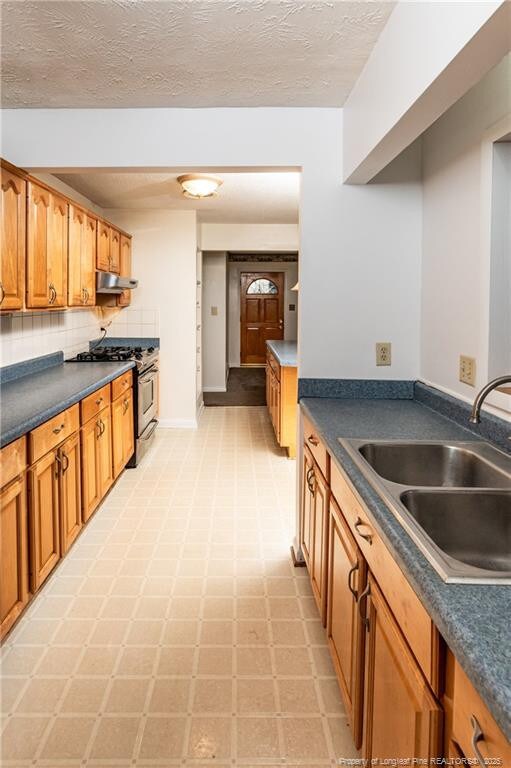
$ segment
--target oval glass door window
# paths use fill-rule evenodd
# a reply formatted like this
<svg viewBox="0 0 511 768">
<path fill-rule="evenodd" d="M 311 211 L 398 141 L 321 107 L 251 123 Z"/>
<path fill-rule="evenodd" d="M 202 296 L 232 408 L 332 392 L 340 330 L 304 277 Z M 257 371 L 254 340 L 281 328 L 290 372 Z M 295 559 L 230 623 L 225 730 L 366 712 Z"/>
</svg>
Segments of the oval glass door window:
<svg viewBox="0 0 511 768">
<path fill-rule="evenodd" d="M 275 283 L 268 279 L 264 278 L 260 278 L 253 281 L 249 286 L 247 290 L 247 294 L 278 294 L 278 289 Z"/>
</svg>

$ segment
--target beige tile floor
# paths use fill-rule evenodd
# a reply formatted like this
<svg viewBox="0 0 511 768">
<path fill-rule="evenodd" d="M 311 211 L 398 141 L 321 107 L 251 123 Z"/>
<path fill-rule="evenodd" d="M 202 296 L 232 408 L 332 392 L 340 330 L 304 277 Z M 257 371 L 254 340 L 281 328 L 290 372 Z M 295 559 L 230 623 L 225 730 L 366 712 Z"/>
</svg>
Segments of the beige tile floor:
<svg viewBox="0 0 511 768">
<path fill-rule="evenodd" d="M 141 467 L 124 473 L 60 567 L 48 581 L 1 650 L 2 766 L 90 767 L 117 768 L 184 765 L 249 766 L 325 766 L 356 756 L 305 569 L 293 569 L 288 555 L 295 521 L 295 465 L 277 449 L 265 408 L 207 408 L 196 431 L 162 430 Z"/>
</svg>

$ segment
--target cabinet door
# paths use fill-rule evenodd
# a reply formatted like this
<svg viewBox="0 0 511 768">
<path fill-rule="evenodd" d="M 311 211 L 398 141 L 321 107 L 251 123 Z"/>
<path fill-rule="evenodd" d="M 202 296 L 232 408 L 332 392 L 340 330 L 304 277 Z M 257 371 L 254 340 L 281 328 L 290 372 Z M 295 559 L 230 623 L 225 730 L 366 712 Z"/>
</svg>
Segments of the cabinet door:
<svg viewBox="0 0 511 768">
<path fill-rule="evenodd" d="M 100 431 L 98 438 L 98 458 L 100 489 L 100 498 L 102 499 L 112 484 L 114 479 L 113 472 L 112 449 L 111 407 L 109 406 L 99 413 Z"/>
<path fill-rule="evenodd" d="M 95 302 L 95 286 L 94 282 L 96 254 L 96 220 L 88 215 L 85 211 L 73 205 L 69 205 L 68 260 L 68 306 L 93 306 Z"/>
<path fill-rule="evenodd" d="M 425 760 L 425 764 L 440 756 L 440 736 L 442 716 L 441 709 L 429 688 L 385 600 L 373 578 L 369 575 L 368 585 L 369 589 L 366 644 L 364 740 L 363 755 L 366 760 L 415 759 Z M 362 600 L 361 610 L 365 607 Z"/>
<path fill-rule="evenodd" d="M 48 264 L 48 245 L 51 233 L 50 222 L 50 192 L 29 181 L 28 186 L 27 237 L 27 285 L 26 304 L 28 308 L 44 308 L 50 306 L 50 298 L 54 296 L 50 289 L 50 284 Z"/>
<path fill-rule="evenodd" d="M 312 538 L 312 525 L 313 503 L 314 499 L 313 494 L 313 486 L 311 482 L 311 475 L 313 471 L 313 461 L 307 449 L 304 449 L 303 454 L 301 489 L 301 497 L 300 504 L 301 508 L 300 519 L 300 545 L 305 562 L 310 574 L 311 564 Z"/>
<path fill-rule="evenodd" d="M 26 478 L 23 474 L 1 490 L 0 495 L 0 638 L 6 634 L 14 623 L 28 601 L 28 570 L 27 537 Z"/>
<path fill-rule="evenodd" d="M 81 462 L 82 484 L 82 518 L 84 523 L 89 519 L 101 500 L 101 483 L 100 479 L 98 457 L 99 453 L 98 448 L 98 442 L 101 431 L 101 425 L 98 417 L 91 420 L 85 424 L 81 431 Z"/>
<path fill-rule="evenodd" d="M 23 305 L 25 285 L 24 280 L 26 233 L 26 181 L 8 170 L 1 168 L 0 224 L 1 228 L 0 277 L 0 310 L 7 310 L 21 309 Z"/>
<path fill-rule="evenodd" d="M 76 433 L 59 448 L 57 458 L 59 465 L 59 495 L 60 517 L 61 550 L 62 554 L 66 553 L 82 528 L 81 505 L 81 473 L 80 450 L 80 436 Z"/>
<path fill-rule="evenodd" d="M 118 231 L 113 228 L 110 228 L 110 271 L 115 273 L 119 273 L 120 267 L 121 239 L 121 235 Z"/>
<path fill-rule="evenodd" d="M 110 227 L 104 222 L 98 220 L 97 231 L 97 269 L 104 271 L 110 271 Z"/>
<path fill-rule="evenodd" d="M 358 598 L 365 587 L 366 577 L 366 564 L 335 501 L 331 498 L 330 503 L 327 605 L 327 633 L 329 646 L 357 749 L 361 747 L 362 735 L 363 667 L 365 632 L 358 608 Z"/>
<path fill-rule="evenodd" d="M 50 238 L 48 244 L 48 270 L 50 285 L 50 305 L 54 307 L 65 307 L 67 302 L 67 274 L 68 252 L 68 204 L 66 200 L 52 193 L 50 197 L 50 206 L 49 210 L 50 220 Z"/>
<path fill-rule="evenodd" d="M 45 456 L 29 469 L 29 512 L 31 589 L 34 593 L 45 580 L 57 563 L 60 557 L 58 487 L 58 470 L 56 454 L 53 450 Z"/>
<path fill-rule="evenodd" d="M 327 553 L 328 537 L 328 517 L 329 489 L 316 465 L 314 463 L 310 477 L 313 497 L 311 515 L 311 531 L 312 539 L 310 572 L 311 584 L 322 621 L 326 624 Z"/>
<path fill-rule="evenodd" d="M 121 234 L 120 239 L 120 275 L 124 277 L 131 277 L 131 239 L 125 235 Z M 124 290 L 118 298 L 118 306 L 129 306 L 131 299 L 131 290 Z"/>
</svg>

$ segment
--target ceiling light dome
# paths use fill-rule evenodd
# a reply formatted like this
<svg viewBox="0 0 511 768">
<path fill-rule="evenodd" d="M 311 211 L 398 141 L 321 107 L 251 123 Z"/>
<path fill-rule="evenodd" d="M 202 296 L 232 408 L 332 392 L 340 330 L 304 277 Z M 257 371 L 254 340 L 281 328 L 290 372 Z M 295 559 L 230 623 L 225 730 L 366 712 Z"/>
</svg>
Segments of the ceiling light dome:
<svg viewBox="0 0 511 768">
<path fill-rule="evenodd" d="M 212 175 L 191 173 L 179 176 L 177 180 L 182 187 L 184 196 L 195 199 L 199 199 L 214 196 L 218 190 L 219 186 L 223 183 L 222 179 Z"/>
</svg>

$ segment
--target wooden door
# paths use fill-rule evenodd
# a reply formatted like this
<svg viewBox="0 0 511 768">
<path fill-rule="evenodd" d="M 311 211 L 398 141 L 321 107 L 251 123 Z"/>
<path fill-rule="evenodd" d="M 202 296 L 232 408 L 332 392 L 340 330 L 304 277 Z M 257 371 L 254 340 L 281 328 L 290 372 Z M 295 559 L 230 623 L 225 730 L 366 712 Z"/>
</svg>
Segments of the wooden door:
<svg viewBox="0 0 511 768">
<path fill-rule="evenodd" d="M 320 471 L 314 463 L 310 476 L 310 483 L 312 487 L 311 534 L 312 538 L 310 574 L 312 588 L 323 624 L 326 624 L 327 553 L 328 539 L 328 508 L 330 491 Z"/>
<path fill-rule="evenodd" d="M 0 638 L 4 637 L 28 602 L 28 557 L 27 534 L 26 478 L 23 474 L 0 491 Z"/>
<path fill-rule="evenodd" d="M 66 553 L 78 535 L 82 526 L 81 503 L 81 472 L 80 449 L 80 433 L 76 433 L 59 448 L 57 456 L 59 467 L 59 494 L 61 549 L 62 555 Z"/>
<path fill-rule="evenodd" d="M 120 267 L 121 237 L 121 233 L 114 229 L 115 228 L 110 228 L 110 271 L 115 273 L 119 273 Z"/>
<path fill-rule="evenodd" d="M 364 736 L 363 757 L 367 760 L 424 760 L 426 765 L 441 754 L 440 737 L 442 721 L 442 711 L 427 684 L 380 590 L 370 573 L 368 581 L 369 590 L 367 620 L 365 685 L 364 704 Z M 365 608 L 362 599 L 361 611 Z"/>
<path fill-rule="evenodd" d="M 104 221 L 98 221 L 97 232 L 97 269 L 104 271 L 110 271 L 110 228 Z"/>
<path fill-rule="evenodd" d="M 131 238 L 125 235 L 121 234 L 120 239 L 120 275 L 123 277 L 131 277 Z M 131 290 L 124 290 L 118 298 L 117 302 L 119 306 L 128 306 L 131 301 Z"/>
<path fill-rule="evenodd" d="M 330 497 L 330 502 L 327 604 L 327 634 L 329 646 L 344 702 L 347 715 L 352 729 L 355 746 L 360 749 L 362 741 L 362 731 L 363 673 L 365 632 L 358 608 L 358 599 L 366 584 L 366 563 L 334 499 Z"/>
<path fill-rule="evenodd" d="M 313 471 L 314 463 L 310 454 L 306 448 L 304 448 L 303 457 L 301 485 L 300 516 L 300 545 L 305 562 L 310 573 L 311 568 L 312 536 L 313 492 L 313 485 L 311 482 L 311 475 Z"/>
<path fill-rule="evenodd" d="M 114 479 L 113 472 L 112 449 L 111 407 L 109 406 L 102 410 L 98 418 L 100 428 L 98 438 L 98 467 L 100 486 L 100 498 L 102 499 L 111 486 Z"/>
<path fill-rule="evenodd" d="M 272 273 L 259 272 L 255 273 L 241 273 L 240 297 L 241 301 L 240 314 L 241 318 L 240 331 L 241 350 L 240 355 L 241 364 L 264 365 L 266 360 L 266 340 L 278 340 L 284 338 L 284 273 Z"/>
<path fill-rule="evenodd" d="M 68 260 L 68 306 L 93 306 L 95 302 L 94 278 L 96 241 L 96 221 L 83 210 L 73 205 L 69 205 Z"/>
<path fill-rule="evenodd" d="M 30 566 L 31 588 L 34 593 L 45 580 L 57 563 L 60 557 L 59 516 L 58 483 L 58 466 L 55 452 L 51 451 L 29 469 L 29 522 L 30 544 Z"/>
<path fill-rule="evenodd" d="M 14 310 L 23 308 L 25 286 L 24 282 L 25 268 L 26 224 L 26 181 L 22 178 L 6 169 L 1 167 L 0 225 L 1 229 L 0 275 L 0 310 Z"/>
<path fill-rule="evenodd" d="M 100 417 L 92 419 L 85 424 L 81 431 L 81 463 L 82 485 L 82 518 L 84 523 L 89 519 L 101 500 L 101 486 L 98 457 L 99 453 L 98 446 L 98 442 L 101 431 Z"/>
</svg>

